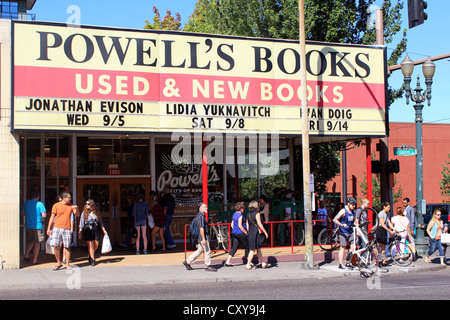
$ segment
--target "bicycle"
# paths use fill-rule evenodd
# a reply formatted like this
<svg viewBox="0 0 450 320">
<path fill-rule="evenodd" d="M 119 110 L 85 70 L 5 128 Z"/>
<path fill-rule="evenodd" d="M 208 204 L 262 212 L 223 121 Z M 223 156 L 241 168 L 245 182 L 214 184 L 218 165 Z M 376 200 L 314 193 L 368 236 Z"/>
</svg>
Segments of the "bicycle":
<svg viewBox="0 0 450 320">
<path fill-rule="evenodd" d="M 378 270 L 379 263 L 378 262 L 378 257 L 377 252 L 375 248 L 375 242 L 372 240 L 367 243 L 365 247 L 357 250 L 353 253 L 357 255 L 358 264 L 358 268 L 361 276 L 368 278 L 376 274 Z"/>
<path fill-rule="evenodd" d="M 320 231 L 318 237 L 318 243 L 321 249 L 328 251 L 331 251 L 335 249 L 339 248 L 340 244 L 339 243 L 339 239 L 338 226 L 332 229 L 328 227 Z M 378 222 L 377 213 L 375 209 L 368 207 L 363 211 L 362 216 L 365 216 L 366 223 L 364 223 L 360 226 L 359 233 L 360 235 L 363 234 L 367 236 L 375 233 L 378 226 Z M 369 221 L 374 221 L 373 226 L 370 233 L 366 232 L 365 228 L 369 223 Z M 369 241 L 366 237 L 366 243 Z"/>
<path fill-rule="evenodd" d="M 223 248 L 226 252 L 229 250 L 230 244 L 228 225 L 228 223 L 220 222 L 217 222 L 209 224 L 210 228 L 210 239 L 213 243 L 217 241 L 217 245 L 219 248 L 219 246 Z M 216 217 L 216 215 L 211 215 L 211 222 L 213 217 Z"/>
<path fill-rule="evenodd" d="M 414 252 L 409 244 L 406 244 L 406 242 L 403 242 L 401 237 L 395 232 L 392 237 L 393 241 L 389 243 L 386 249 L 384 254 L 382 253 L 380 244 L 376 243 L 376 249 L 378 252 L 378 256 L 379 260 L 384 260 L 387 258 L 393 259 L 394 263 L 402 267 L 407 267 L 413 262 L 414 258 Z M 387 251 L 390 255 L 385 255 Z M 374 240 L 376 241 L 376 236 Z"/>
<path fill-rule="evenodd" d="M 339 241 L 338 227 L 336 227 L 331 230 L 329 227 L 323 229 L 319 232 L 318 239 L 318 243 L 320 247 L 322 250 L 331 251 L 339 247 L 340 246 Z"/>
<path fill-rule="evenodd" d="M 376 249 L 376 245 L 375 240 L 369 241 L 363 229 L 371 222 L 367 221 L 359 226 L 353 226 L 353 238 L 356 239 L 357 232 L 365 244 L 365 246 L 354 251 L 349 253 L 347 257 L 347 261 L 350 261 L 350 259 L 355 253 L 356 257 L 359 271 L 361 276 L 368 278 L 376 274 L 378 270 L 378 255 Z"/>
<path fill-rule="evenodd" d="M 305 235 L 304 230 L 301 224 L 301 222 L 295 222 L 296 217 L 296 213 L 293 213 L 293 220 L 290 220 L 291 214 L 289 214 L 289 213 L 285 215 L 285 222 L 283 223 L 279 223 L 277 230 L 278 237 L 281 241 L 282 237 L 281 238 L 282 231 L 284 236 L 283 239 L 291 239 L 291 225 L 293 231 L 292 240 L 294 245 L 301 245 L 303 244 L 305 239 Z"/>
</svg>

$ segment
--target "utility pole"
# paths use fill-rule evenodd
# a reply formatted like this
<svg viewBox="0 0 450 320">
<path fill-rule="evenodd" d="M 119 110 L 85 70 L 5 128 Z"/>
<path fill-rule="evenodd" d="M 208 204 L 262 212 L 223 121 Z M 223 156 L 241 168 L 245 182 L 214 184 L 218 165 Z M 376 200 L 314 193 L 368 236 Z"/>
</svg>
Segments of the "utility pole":
<svg viewBox="0 0 450 320">
<path fill-rule="evenodd" d="M 304 0 L 299 0 L 299 40 L 300 44 L 301 80 L 301 98 L 302 130 L 302 147 L 303 169 L 303 182 L 304 204 L 305 234 L 305 269 L 314 269 L 313 231 L 312 228 L 312 211 L 311 194 L 309 188 L 310 162 L 310 155 L 308 117 L 307 86 L 306 61 L 306 49 L 304 11 Z"/>
</svg>

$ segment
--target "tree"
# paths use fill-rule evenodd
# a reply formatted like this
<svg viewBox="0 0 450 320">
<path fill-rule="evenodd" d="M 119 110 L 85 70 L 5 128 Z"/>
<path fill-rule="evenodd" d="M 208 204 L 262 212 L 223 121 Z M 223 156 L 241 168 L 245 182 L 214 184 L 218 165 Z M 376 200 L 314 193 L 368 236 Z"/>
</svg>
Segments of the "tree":
<svg viewBox="0 0 450 320">
<path fill-rule="evenodd" d="M 373 198 L 371 206 L 377 210 L 382 210 L 381 201 L 381 189 L 380 174 L 372 174 L 372 196 Z M 401 185 L 399 185 L 399 180 L 394 173 L 393 180 L 393 191 L 392 193 L 393 201 L 392 205 L 398 202 L 402 198 L 403 192 Z M 364 171 L 363 176 L 363 180 L 360 184 L 361 190 L 366 199 L 368 197 L 367 192 L 367 175 Z M 376 158 L 372 155 L 372 161 Z"/>
<path fill-rule="evenodd" d="M 442 166 L 443 168 L 442 172 L 443 178 L 440 179 L 440 194 L 448 199 L 450 198 L 450 169 L 449 164 L 450 166 L 450 161 L 448 160 L 447 160 L 445 165 Z M 449 159 L 450 157 L 450 153 L 449 155 Z"/>
<path fill-rule="evenodd" d="M 153 10 L 153 11 L 155 15 L 153 19 L 153 23 L 150 23 L 147 19 L 145 22 L 144 29 L 153 30 L 164 30 L 181 31 L 181 17 L 179 13 L 176 14 L 176 18 L 171 16 L 171 11 L 167 10 L 166 11 L 166 16 L 161 21 L 161 16 L 158 10 L 154 5 Z"/>
</svg>

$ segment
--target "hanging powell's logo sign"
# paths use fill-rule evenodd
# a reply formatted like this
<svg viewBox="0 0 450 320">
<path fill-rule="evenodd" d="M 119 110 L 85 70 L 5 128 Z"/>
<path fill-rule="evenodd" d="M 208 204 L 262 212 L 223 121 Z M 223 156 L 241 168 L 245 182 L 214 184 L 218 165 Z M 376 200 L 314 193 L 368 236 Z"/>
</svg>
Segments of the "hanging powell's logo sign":
<svg viewBox="0 0 450 320">
<path fill-rule="evenodd" d="M 298 41 L 294 41 L 155 31 L 110 29 L 97 27 L 72 28 L 62 24 L 33 23 L 15 21 L 13 25 L 14 87 L 13 130 L 54 130 L 120 132 L 192 132 L 201 130 L 211 132 L 238 132 L 255 133 L 261 131 L 275 130 L 282 134 L 301 134 L 300 58 Z M 378 47 L 308 42 L 306 61 L 310 135 L 382 136 L 386 134 L 385 116 L 386 112 L 385 49 Z"/>
</svg>

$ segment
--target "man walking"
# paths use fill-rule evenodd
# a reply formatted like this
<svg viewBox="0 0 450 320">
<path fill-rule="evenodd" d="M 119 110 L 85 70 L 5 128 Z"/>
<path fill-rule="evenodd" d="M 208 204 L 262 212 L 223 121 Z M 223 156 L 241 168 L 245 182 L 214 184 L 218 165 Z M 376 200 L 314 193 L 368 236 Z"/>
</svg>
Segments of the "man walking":
<svg viewBox="0 0 450 320">
<path fill-rule="evenodd" d="M 58 270 L 63 268 L 61 260 L 61 246 L 64 246 L 64 250 L 66 263 L 66 269 L 70 270 L 72 268 L 69 266 L 70 258 L 70 246 L 72 233 L 74 228 L 72 218 L 71 220 L 72 213 L 76 214 L 76 210 L 71 205 L 71 196 L 69 192 L 62 192 L 60 197 L 61 201 L 54 204 L 51 211 L 51 215 L 47 230 L 47 235 L 52 237 L 49 245 L 54 246 L 54 252 L 57 264 L 52 270 Z"/>
<path fill-rule="evenodd" d="M 188 270 L 192 270 L 191 264 L 204 252 L 205 254 L 205 271 L 217 271 L 216 268 L 211 267 L 211 251 L 209 243 L 209 226 L 205 216 L 205 214 L 207 211 L 207 205 L 204 203 L 199 203 L 199 211 L 194 219 L 196 224 L 199 229 L 198 242 L 197 250 L 188 257 L 183 263 Z"/>
<path fill-rule="evenodd" d="M 411 241 L 415 248 L 414 238 L 416 231 L 416 227 L 418 226 L 418 222 L 416 217 L 414 208 L 410 205 L 410 199 L 406 197 L 406 198 L 403 199 L 403 205 L 405 209 L 404 212 L 404 216 L 406 216 L 409 221 L 409 226 L 411 237 Z M 417 256 L 417 252 L 415 252 L 414 259 L 415 261 Z M 410 241 L 406 240 L 406 244 Z M 409 237 L 406 238 L 409 239 Z"/>
<path fill-rule="evenodd" d="M 46 217 L 46 209 L 43 203 L 39 201 L 40 197 L 40 193 L 36 191 L 32 191 L 31 199 L 25 202 L 22 209 L 22 213 L 25 217 L 26 227 L 26 237 L 27 243 L 26 252 L 24 256 L 25 261 L 30 261 L 34 265 L 39 263 L 37 259 L 39 253 L 40 247 L 40 243 L 44 241 L 43 223 Z M 33 257 L 31 260 L 29 256 L 32 251 L 33 253 Z"/>
<path fill-rule="evenodd" d="M 405 209 L 404 211 L 406 211 L 405 215 L 408 219 L 410 224 L 410 227 L 411 235 L 414 236 L 416 227 L 417 227 L 417 219 L 416 217 L 414 208 L 410 205 L 410 199 L 406 197 L 406 198 L 403 199 L 403 205 Z"/>
</svg>

